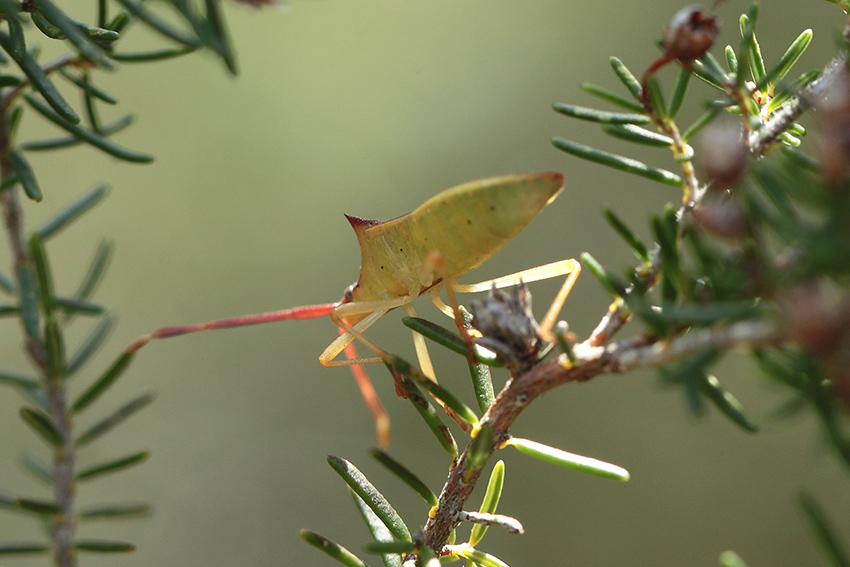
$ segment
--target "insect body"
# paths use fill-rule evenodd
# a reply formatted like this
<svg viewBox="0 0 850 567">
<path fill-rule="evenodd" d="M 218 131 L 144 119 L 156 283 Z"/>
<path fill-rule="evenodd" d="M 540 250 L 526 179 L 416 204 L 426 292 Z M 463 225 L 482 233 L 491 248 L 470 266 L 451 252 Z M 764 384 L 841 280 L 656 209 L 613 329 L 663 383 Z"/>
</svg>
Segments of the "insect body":
<svg viewBox="0 0 850 567">
<path fill-rule="evenodd" d="M 361 273 L 358 282 L 351 286 L 346 301 L 357 302 L 393 299 L 413 294 L 418 295 L 432 287 L 439 277 L 425 260 L 431 252 L 438 251 L 441 255 L 446 277 L 454 280 L 482 264 L 521 232 L 542 209 L 557 196 L 563 187 L 563 177 L 558 173 L 545 174 L 503 177 L 468 183 L 439 193 L 408 214 L 388 221 L 368 221 L 348 216 L 361 248 Z"/>
<path fill-rule="evenodd" d="M 579 264 L 571 259 L 535 268 L 493 280 L 469 285 L 458 284 L 457 279 L 482 264 L 522 231 L 563 188 L 563 176 L 557 172 L 499 177 L 463 184 L 439 193 L 408 214 L 388 221 L 376 221 L 347 216 L 356 234 L 361 250 L 361 270 L 359 280 L 346 290 L 342 299 L 337 303 L 307 306 L 192 325 L 161 328 L 134 341 L 125 351 L 133 352 L 154 338 L 163 338 L 204 330 L 248 325 L 290 319 L 306 319 L 330 315 L 341 329 L 341 335 L 327 347 L 318 359 L 325 366 L 352 366 L 362 393 L 379 422 L 379 440 L 388 441 L 388 424 L 385 413 L 359 363 L 380 362 L 380 357 L 358 358 L 353 348 L 354 334 L 377 352 L 372 343 L 361 334 L 389 310 L 400 307 L 415 316 L 411 303 L 420 295 L 427 292 L 437 306 L 450 315 L 453 311 L 439 299 L 439 290 L 444 286 L 448 293 L 485 291 L 493 285 L 502 287 L 528 281 L 571 274 L 542 323 L 540 332 L 546 339 L 562 304 L 579 271 Z M 433 372 L 423 338 L 414 332 L 415 345 L 423 372 L 433 378 Z M 335 360 L 344 349 L 348 360 Z"/>
</svg>

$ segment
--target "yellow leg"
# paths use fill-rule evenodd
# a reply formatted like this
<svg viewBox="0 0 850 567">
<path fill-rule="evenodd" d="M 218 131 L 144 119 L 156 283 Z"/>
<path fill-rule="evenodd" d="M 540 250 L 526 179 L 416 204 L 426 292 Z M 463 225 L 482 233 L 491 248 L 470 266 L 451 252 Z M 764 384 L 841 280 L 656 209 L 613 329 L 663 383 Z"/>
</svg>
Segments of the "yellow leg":
<svg viewBox="0 0 850 567">
<path fill-rule="evenodd" d="M 367 374 L 360 364 L 379 362 L 383 360 L 381 356 L 375 357 L 359 357 L 353 343 L 356 338 L 379 355 L 385 352 L 361 334 L 390 309 L 399 306 L 403 307 L 416 297 L 410 296 L 391 301 L 371 302 L 355 302 L 339 305 L 330 312 L 331 318 L 340 327 L 340 336 L 328 346 L 318 359 L 322 364 L 329 367 L 350 366 L 361 394 L 376 422 L 376 434 L 379 444 L 385 449 L 390 446 L 391 432 L 389 416 L 381 403 Z M 344 320 L 345 316 L 357 315 L 367 313 L 366 317 L 353 326 L 348 325 Z M 334 360 L 343 350 L 348 358 L 344 360 Z"/>
<path fill-rule="evenodd" d="M 568 259 L 525 270 L 490 280 L 471 284 L 453 284 L 450 289 L 462 293 L 473 293 L 490 290 L 494 284 L 498 288 L 517 285 L 521 282 L 529 282 L 569 275 L 540 323 L 540 335 L 545 340 L 551 342 L 555 340 L 551 330 L 562 307 L 581 270 L 581 266 L 579 262 L 573 259 Z"/>
<path fill-rule="evenodd" d="M 330 313 L 332 319 L 344 332 L 325 349 L 319 357 L 320 362 L 327 367 L 350 366 L 356 364 L 362 364 L 382 362 L 383 358 L 379 355 L 386 352 L 361 334 L 365 331 L 389 310 L 409 304 L 415 299 L 415 295 L 411 294 L 400 298 L 389 300 L 344 303 L 333 309 Z M 350 360 L 335 360 L 348 344 L 352 342 L 355 338 L 380 356 L 360 358 Z M 349 325 L 342 320 L 346 317 L 364 313 L 369 313 L 366 317 L 353 326 Z"/>
<path fill-rule="evenodd" d="M 428 351 L 425 339 L 421 334 L 414 331 L 412 333 L 415 348 L 422 373 L 429 378 L 436 382 L 436 377 L 432 362 Z M 409 304 L 401 307 L 412 317 L 417 317 L 416 310 Z"/>
</svg>

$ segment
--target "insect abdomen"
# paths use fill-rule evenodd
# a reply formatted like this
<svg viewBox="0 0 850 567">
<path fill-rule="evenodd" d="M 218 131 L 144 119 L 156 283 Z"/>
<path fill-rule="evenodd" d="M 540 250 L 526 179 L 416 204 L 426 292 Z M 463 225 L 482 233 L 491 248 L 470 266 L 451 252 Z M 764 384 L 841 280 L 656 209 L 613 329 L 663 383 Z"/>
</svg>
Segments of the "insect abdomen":
<svg viewBox="0 0 850 567">
<path fill-rule="evenodd" d="M 422 257 L 434 249 L 442 253 L 448 276 L 454 280 L 482 264 L 521 232 L 558 193 L 563 188 L 563 176 L 556 173 L 505 176 L 464 184 L 442 192 L 426 202 L 409 215 L 412 236 L 420 251 Z"/>
</svg>

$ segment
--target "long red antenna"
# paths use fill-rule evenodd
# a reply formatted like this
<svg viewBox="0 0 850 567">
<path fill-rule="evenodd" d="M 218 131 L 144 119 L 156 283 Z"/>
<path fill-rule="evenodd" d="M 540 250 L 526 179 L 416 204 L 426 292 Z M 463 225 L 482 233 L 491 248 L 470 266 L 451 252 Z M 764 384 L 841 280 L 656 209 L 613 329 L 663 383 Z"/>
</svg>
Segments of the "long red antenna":
<svg viewBox="0 0 850 567">
<path fill-rule="evenodd" d="M 336 303 L 302 306 L 289 309 L 212 321 L 204 323 L 160 328 L 135 340 L 125 349 L 125 353 L 133 353 L 153 339 L 165 338 L 207 330 L 228 328 L 260 324 L 292 319 L 309 319 L 322 317 L 330 314 L 331 310 L 340 305 L 337 301 Z"/>
</svg>

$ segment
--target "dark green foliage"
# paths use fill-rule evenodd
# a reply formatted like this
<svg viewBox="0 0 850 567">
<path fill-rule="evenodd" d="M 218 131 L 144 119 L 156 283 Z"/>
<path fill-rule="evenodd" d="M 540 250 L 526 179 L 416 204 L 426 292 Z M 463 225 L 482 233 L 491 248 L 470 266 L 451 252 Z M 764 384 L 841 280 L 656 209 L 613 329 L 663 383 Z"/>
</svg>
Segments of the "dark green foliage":
<svg viewBox="0 0 850 567">
<path fill-rule="evenodd" d="M 349 492 L 374 541 L 381 543 L 400 541 L 395 539 L 390 531 L 381 520 L 359 495 L 349 488 Z M 382 561 L 386 567 L 402 567 L 401 557 L 397 554 L 393 553 L 387 553 L 382 555 Z"/>
<path fill-rule="evenodd" d="M 850 559 L 839 538 L 819 503 L 811 495 L 802 491 L 798 496 L 798 503 L 806 520 L 809 524 L 813 535 L 824 551 L 824 555 L 831 564 L 836 567 L 850 567 Z"/>
<path fill-rule="evenodd" d="M 79 551 L 98 553 L 127 553 L 135 550 L 135 546 L 129 543 L 121 542 L 98 540 L 79 540 L 74 543 L 74 548 Z"/>
<path fill-rule="evenodd" d="M 57 495 L 57 502 L 34 498 L 0 497 L 0 507 L 48 519 L 50 543 L 1 543 L 0 555 L 44 553 L 51 550 L 58 565 L 71 565 L 76 553 L 125 553 L 135 550 L 131 543 L 97 539 L 75 540 L 72 526 L 70 533 L 58 533 L 82 519 L 137 517 L 149 513 L 147 504 L 104 505 L 79 512 L 74 509 L 75 481 L 93 482 L 100 476 L 121 471 L 147 459 L 147 450 L 80 470 L 73 470 L 75 450 L 90 445 L 153 401 L 153 394 L 139 395 L 96 421 L 80 434 L 74 430 L 70 414 L 87 408 L 121 376 L 134 355 L 122 353 L 97 379 L 88 382 L 69 409 L 67 379 L 78 374 L 107 338 L 114 321 L 102 305 L 91 300 L 105 273 L 113 246 L 107 241 L 100 243 L 74 295 L 66 294 L 62 275 L 53 273 L 48 245 L 104 198 L 108 189 L 102 184 L 58 211 L 36 230 L 27 234 L 17 198 L 5 199 L 2 205 L 13 261 L 10 277 L 0 272 L 0 291 L 9 297 L 0 308 L 0 316 L 20 317 L 24 346 L 35 375 L 12 369 L 0 371 L 0 385 L 13 387 L 31 404 L 20 409 L 20 417 L 48 446 L 52 456 L 49 461 L 27 451 L 19 459 L 24 470 Z M 67 14 L 62 5 L 51 0 L 35 0 L 22 4 L 12 0 L 0 0 L 0 10 L 6 22 L 0 32 L 0 49 L 10 57 L 0 57 L 0 177 L 0 192 L 22 191 L 31 201 L 40 202 L 52 189 L 38 184 L 39 175 L 24 152 L 56 150 L 84 143 L 122 160 L 147 164 L 153 157 L 116 144 L 109 138 L 134 122 L 131 113 L 101 124 L 99 105 L 115 106 L 119 101 L 99 86 L 95 76 L 100 69 L 116 70 L 121 44 L 133 20 L 154 29 L 180 44 L 142 57 L 124 56 L 124 60 L 155 60 L 187 54 L 203 46 L 212 49 L 235 73 L 235 60 L 225 33 L 225 24 L 215 2 L 199 12 L 178 0 L 169 1 L 185 21 L 165 25 L 158 6 L 128 4 L 138 10 L 110 15 L 107 0 L 98 0 L 96 23 L 79 22 Z M 69 134 L 56 139 L 18 143 L 20 118 L 27 111 L 56 125 Z M 81 316 L 100 317 L 86 338 L 69 350 L 65 336 L 66 326 Z M 70 51 L 46 64 L 39 61 L 40 42 L 61 42 Z M 63 93 L 81 94 L 85 124 Z M 61 91 L 54 82 L 58 76 L 65 81 Z M 174 31 L 184 24 L 186 31 Z"/>
<path fill-rule="evenodd" d="M 102 151 L 117 158 L 131 162 L 142 163 L 147 163 L 153 160 L 152 156 L 131 150 L 118 145 L 94 131 L 79 126 L 75 123 L 68 122 L 61 116 L 53 111 L 31 95 L 24 95 L 25 99 L 30 106 L 40 114 L 81 141 L 85 142 Z"/>
<path fill-rule="evenodd" d="M 150 452 L 146 451 L 140 452 L 90 467 L 79 472 L 76 476 L 76 480 L 80 481 L 92 479 L 109 473 L 117 472 L 140 463 L 148 458 Z"/>
<path fill-rule="evenodd" d="M 61 447 L 63 443 L 62 435 L 52 422 L 50 417 L 46 415 L 37 409 L 24 407 L 20 409 L 20 414 L 23 421 L 47 443 L 55 447 Z"/>
<path fill-rule="evenodd" d="M 74 413 L 78 413 L 85 409 L 119 378 L 126 369 L 133 357 L 135 353 L 122 353 L 113 363 L 101 376 L 97 381 L 96 381 L 76 399 L 71 408 Z"/>
<path fill-rule="evenodd" d="M 419 370 L 399 357 L 393 355 L 389 355 L 386 362 L 402 375 L 427 391 L 448 408 L 458 417 L 468 424 L 473 425 L 478 422 L 478 418 L 472 410 L 465 404 L 439 384 L 435 382 L 426 376 Z"/>
<path fill-rule="evenodd" d="M 102 184 L 68 205 L 51 218 L 46 221 L 36 232 L 43 242 L 45 241 L 72 223 L 102 200 L 107 195 L 107 187 Z"/>
<path fill-rule="evenodd" d="M 308 543 L 316 547 L 337 561 L 348 567 L 367 567 L 367 565 L 347 549 L 314 532 L 306 530 L 301 530 L 298 534 Z"/>
<path fill-rule="evenodd" d="M 407 541 L 411 541 L 411 534 L 404 522 L 387 500 L 357 468 L 347 460 L 333 456 L 328 456 L 328 462 L 331 466 L 343 479 L 348 485 L 368 506 L 383 523 L 395 538 Z"/>
<path fill-rule="evenodd" d="M 132 518 L 146 516 L 151 512 L 150 506 L 143 504 L 115 504 L 111 505 L 94 506 L 80 510 L 79 517 L 82 520 L 110 519 L 123 518 Z"/>
<path fill-rule="evenodd" d="M 433 506 L 438 503 L 436 494 L 429 488 L 413 473 L 407 468 L 393 458 L 387 453 L 379 449 L 370 449 L 369 454 L 386 468 L 414 490 L 418 494 L 429 504 Z"/>
</svg>

